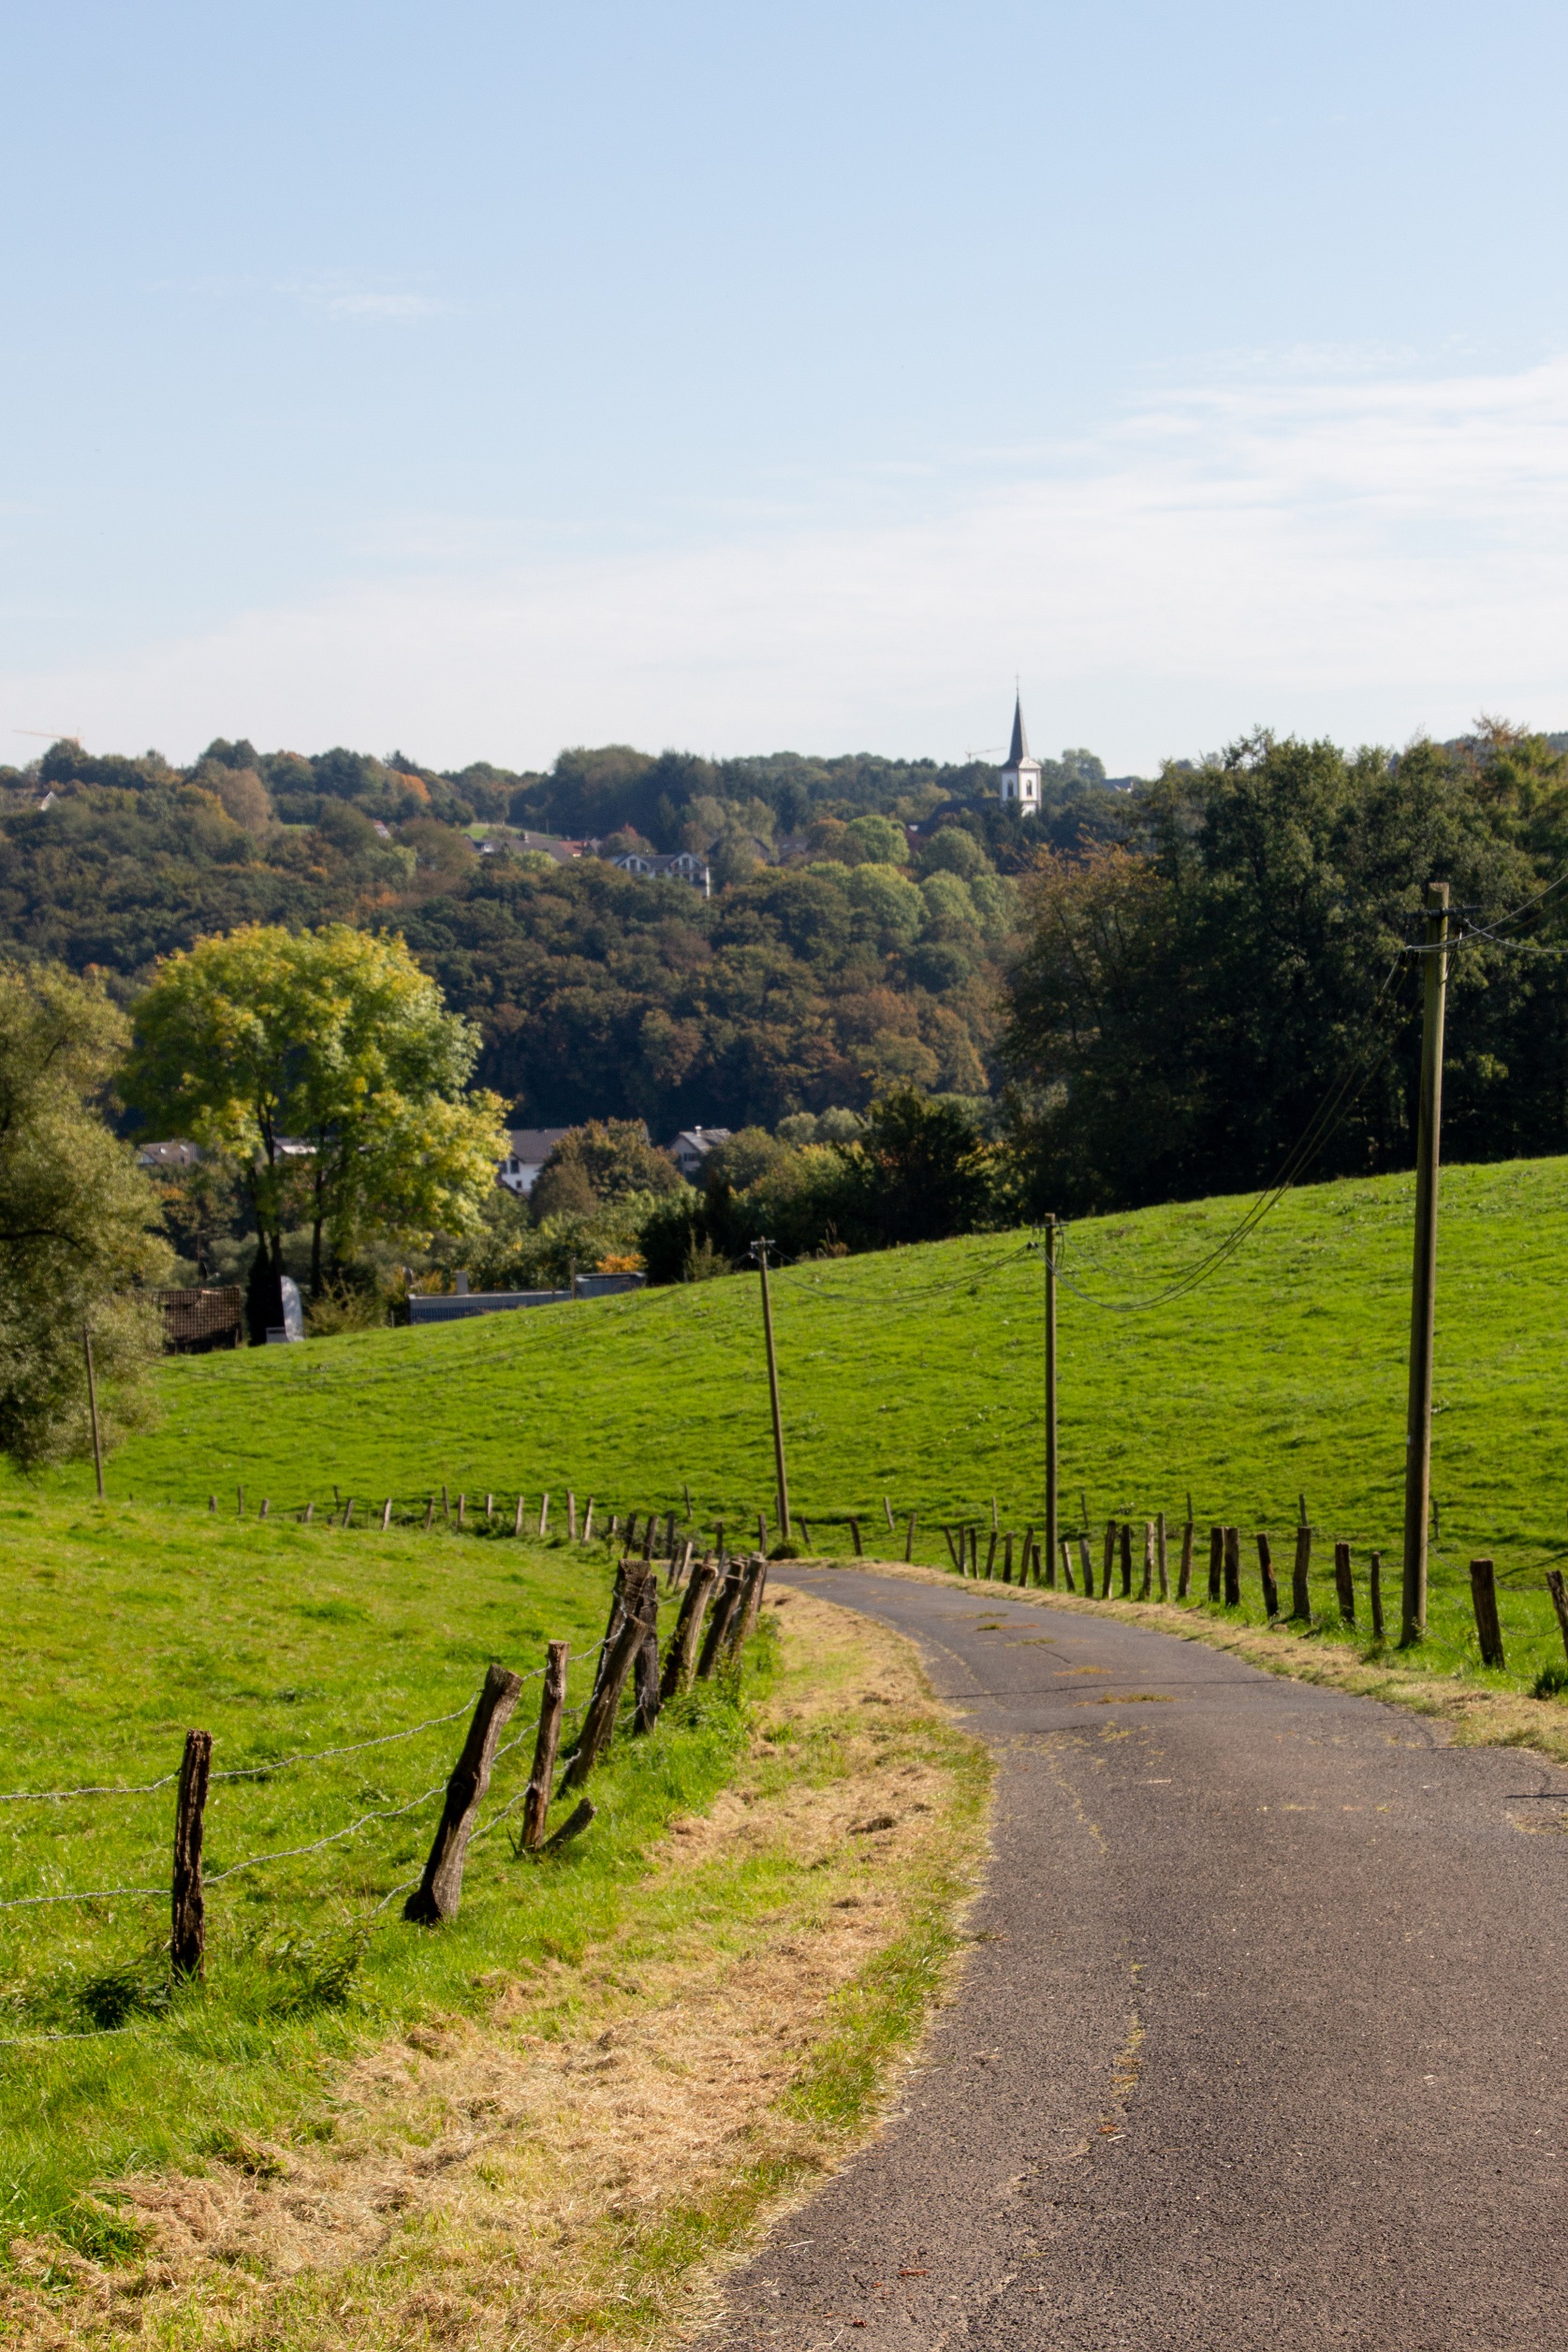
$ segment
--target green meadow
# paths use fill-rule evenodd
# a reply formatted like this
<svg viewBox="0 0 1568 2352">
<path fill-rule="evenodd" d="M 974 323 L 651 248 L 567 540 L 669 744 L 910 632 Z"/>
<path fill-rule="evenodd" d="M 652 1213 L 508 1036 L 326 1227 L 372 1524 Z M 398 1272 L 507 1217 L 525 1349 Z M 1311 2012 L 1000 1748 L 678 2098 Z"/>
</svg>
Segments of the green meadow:
<svg viewBox="0 0 1568 2352">
<path fill-rule="evenodd" d="M 279 1510 L 354 1493 L 360 1507 L 455 1492 L 597 1497 L 599 1510 L 680 1507 L 688 1484 L 698 1523 L 744 1522 L 772 1506 L 772 1455 L 756 1284 L 746 1275 L 637 1296 L 170 1362 L 162 1370 L 163 1422 L 110 1463 L 111 1495 L 235 1508 L 237 1488 Z M 1295 1523 L 1303 1492 L 1315 1527 L 1365 1547 L 1396 1545 L 1400 1521 L 1412 1180 L 1402 1177 L 1308 1188 L 1288 1196 L 1230 1261 L 1189 1295 L 1146 1314 L 1115 1314 L 1062 1290 L 1060 1312 L 1062 1470 L 1067 1500 L 1091 1517 L 1186 1514 L 1279 1530 Z M 917 1557 L 945 1558 L 939 1522 L 999 1507 L 1004 1524 L 1039 1517 L 1043 1474 L 1043 1261 L 1020 1232 L 785 1269 L 774 1277 L 775 1318 L 793 1502 L 826 1549 L 848 1549 L 847 1514 L 886 1530 L 882 1505 L 920 1514 Z M 1447 1170 L 1443 1184 L 1433 1482 L 1443 1559 L 1490 1550 L 1503 1569 L 1535 1564 L 1568 1542 L 1568 1161 L 1549 1160 Z M 1228 1231 L 1244 1203 L 1222 1198 L 1083 1223 L 1067 1236 L 1066 1272 L 1102 1302 L 1127 1302 L 1156 1291 Z M 77 1464 L 52 1489 L 88 1493 L 92 1472 Z"/>
<path fill-rule="evenodd" d="M 403 1924 L 400 1893 L 420 1870 L 477 1688 L 492 1657 L 532 1675 L 550 1638 L 568 1638 L 576 1654 L 568 1703 L 585 1696 L 608 1603 L 608 1553 L 212 1521 L 205 1516 L 7 1500 L 0 1508 L 0 1568 L 6 1585 L 7 1700 L 0 1730 L 0 2177 L 6 2236 L 48 2222 L 86 2250 L 113 2254 L 122 2224 L 82 2194 L 94 2181 L 241 2150 L 258 2135 L 308 2131 L 323 2118 L 330 2068 L 373 2031 L 482 2003 L 487 1974 L 574 1958 L 617 1927 L 646 1847 L 676 1810 L 701 1806 L 728 1775 L 745 1738 L 738 1691 L 704 1685 L 643 1741 L 620 1739 L 591 1787 L 600 1813 L 586 1833 L 542 1862 L 514 1852 L 506 1810 L 527 1785 L 540 1683 L 525 1682 L 469 1857 L 460 1918 L 435 1933 Z M 172 1775 L 190 1724 L 213 1731 L 213 1781 L 206 1814 L 207 1984 L 171 1987 L 167 1963 Z M 19 1800 L 11 1792 L 141 1787 L 147 1793 Z"/>
<path fill-rule="evenodd" d="M 111 1494 L 235 1512 L 330 1506 L 335 1495 L 420 1516 L 431 1493 L 496 1494 L 508 1524 L 520 1492 L 533 1523 L 545 1491 L 558 1525 L 568 1489 L 606 1512 L 691 1507 L 697 1530 L 747 1528 L 773 1507 L 771 1444 L 757 1283 L 742 1276 L 616 1299 L 167 1363 L 162 1423 L 111 1461 Z M 1382 1552 L 1392 1586 L 1399 1551 L 1413 1179 L 1398 1177 L 1307 1188 L 1287 1196 L 1235 1255 L 1188 1294 L 1142 1314 L 1110 1311 L 1157 1293 L 1229 1232 L 1246 1203 L 1227 1197 L 1082 1223 L 1067 1234 L 1060 1313 L 1062 1464 L 1067 1519 L 1145 1518 L 1228 1521 L 1286 1538 L 1305 1497 L 1325 1586 L 1336 1536 Z M 907 1512 L 916 1512 L 916 1558 L 945 1563 L 942 1522 L 999 1515 L 1004 1528 L 1040 1520 L 1043 1478 L 1043 1263 L 1021 1232 L 784 1269 L 774 1276 L 774 1309 L 792 1496 L 814 1551 L 848 1552 L 853 1514 L 868 1549 L 902 1552 Z M 1433 1665 L 1471 1657 L 1467 1561 L 1490 1553 L 1502 1578 L 1511 1680 L 1561 1654 L 1539 1570 L 1568 1549 L 1568 1161 L 1542 1160 L 1449 1169 L 1443 1176 L 1434 1447 Z M 52 1492 L 88 1492 L 91 1474 L 78 1464 L 51 1482 Z"/>
</svg>

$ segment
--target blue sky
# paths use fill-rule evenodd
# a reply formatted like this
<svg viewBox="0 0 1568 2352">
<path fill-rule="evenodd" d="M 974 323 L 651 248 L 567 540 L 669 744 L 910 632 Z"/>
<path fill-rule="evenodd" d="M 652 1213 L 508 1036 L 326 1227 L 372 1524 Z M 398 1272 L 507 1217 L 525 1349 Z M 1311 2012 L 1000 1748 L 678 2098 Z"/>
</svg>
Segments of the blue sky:
<svg viewBox="0 0 1568 2352">
<path fill-rule="evenodd" d="M 25 759 L 49 731 L 187 757 L 214 733 L 538 766 L 566 742 L 962 755 L 1001 742 L 1017 671 L 1038 749 L 1090 743 L 1119 772 L 1215 744 L 1254 724 L 1388 742 L 1462 728 L 1481 709 L 1568 728 L 1568 322 L 1561 115 L 1568 12 L 1537 5 L 12 5 L 0 6 L 6 361 L 0 371 L 0 759 Z"/>
</svg>

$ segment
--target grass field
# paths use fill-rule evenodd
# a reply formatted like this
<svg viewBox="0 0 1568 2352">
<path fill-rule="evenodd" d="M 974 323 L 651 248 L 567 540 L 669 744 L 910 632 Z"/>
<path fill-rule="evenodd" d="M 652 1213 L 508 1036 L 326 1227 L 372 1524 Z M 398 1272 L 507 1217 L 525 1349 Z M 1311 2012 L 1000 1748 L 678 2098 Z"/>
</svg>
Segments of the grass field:
<svg viewBox="0 0 1568 2352">
<path fill-rule="evenodd" d="M 0 1974 L 0 2157 L 7 2232 L 68 2213 L 80 2242 L 114 2227 L 73 2201 L 87 2182 L 131 2168 L 198 2159 L 233 2135 L 291 2129 L 321 2095 L 323 2067 L 364 2033 L 366 2018 L 402 2019 L 471 2000 L 475 1967 L 509 1967 L 544 1950 L 570 1957 L 600 1928 L 621 1876 L 674 1806 L 701 1802 L 729 1771 L 740 1730 L 736 1708 L 712 1696 L 673 1713 L 652 1741 L 625 1743 L 593 1786 L 601 1818 L 547 1866 L 515 1860 L 504 1827 L 473 1846 L 461 1918 L 439 1935 L 406 1929 L 387 1895 L 419 1872 L 476 1692 L 491 1657 L 530 1672 L 553 1637 L 587 1654 L 602 1634 L 608 1583 L 606 1556 L 277 1526 L 217 1527 L 195 1513 L 155 1521 L 137 1509 L 67 1511 L 11 1503 L 0 1521 L 7 1603 L 8 1697 L 0 1730 L 0 1790 L 141 1785 L 171 1772 L 191 1723 L 214 1732 L 213 1772 L 272 1763 L 265 1778 L 213 1783 L 203 1865 L 209 1883 L 242 1859 L 280 1856 L 364 1818 L 353 1837 L 209 1885 L 209 1985 L 170 1992 L 167 1976 L 168 1897 L 112 1892 L 91 1904 L 32 1904 L 23 1899 L 76 1890 L 167 1889 L 172 1792 L 0 1804 L 5 1941 Z M 538 1683 L 527 1685 L 492 1784 L 492 1815 L 527 1783 Z M 378 1739 L 386 1743 L 315 1762 L 311 1752 Z M 593 1669 L 586 1655 L 567 1696 L 579 1699 Z M 454 1715 L 405 1739 L 384 1735 Z"/>
<path fill-rule="evenodd" d="M 681 1506 L 688 1483 L 699 1523 L 744 1523 L 771 1502 L 771 1448 L 755 1282 L 738 1278 L 564 1308 L 169 1363 L 164 1370 L 165 1420 L 111 1463 L 112 1489 L 145 1501 L 270 1496 L 275 1507 L 344 1492 L 414 1499 L 437 1489 L 596 1494 L 602 1509 Z M 1285 1533 L 1304 1493 L 1326 1568 L 1336 1536 L 1382 1550 L 1392 1578 L 1399 1551 L 1412 1179 L 1310 1187 L 1288 1197 L 1234 1258 L 1188 1297 L 1140 1316 L 1099 1312 L 1064 1289 L 1061 1308 L 1062 1481 L 1073 1515 L 1183 1518 L 1190 1492 L 1196 1516 Z M 793 1495 L 816 1550 L 848 1551 L 847 1514 L 889 1549 L 882 1501 L 920 1515 L 916 1557 L 944 1561 L 940 1521 L 999 1507 L 1004 1525 L 1039 1520 L 1043 1474 L 1041 1261 L 1015 1233 L 787 1270 L 776 1277 L 775 1315 Z M 1471 1657 L 1466 1566 L 1474 1552 L 1497 1559 L 1512 1673 L 1531 1674 L 1561 1654 L 1538 1572 L 1568 1545 L 1568 1162 L 1549 1160 L 1447 1170 L 1443 1180 L 1433 1484 L 1439 1524 L 1433 1557 L 1433 1662 Z M 1223 1198 L 1081 1224 L 1068 1237 L 1067 1271 L 1088 1289 L 1122 1301 L 1151 1293 L 1231 1227 L 1239 1204 Z M 57 1483 L 81 1494 L 91 1476 L 77 1465 Z"/>
<path fill-rule="evenodd" d="M 538 1683 L 524 1688 L 470 1853 L 460 1918 L 434 1931 L 405 1925 L 395 1894 L 418 1873 L 478 1681 L 492 1656 L 527 1672 L 553 1635 L 587 1654 L 603 1627 L 608 1557 L 579 1547 L 211 1521 L 206 1513 L 32 1502 L 0 1509 L 11 1700 L 1 1724 L 0 2335 L 22 2346 L 333 2352 L 345 2342 L 641 2345 L 693 2318 L 717 2255 L 864 2133 L 964 1940 L 957 1915 L 982 1849 L 988 1761 L 931 1703 L 907 1644 L 815 1600 L 780 1595 L 739 1667 L 666 1710 L 651 1737 L 621 1736 L 591 1784 L 598 1817 L 552 1857 L 518 1857 L 504 1815 L 526 1781 Z M 169 1984 L 167 1894 L 168 1866 L 172 1769 L 191 1722 L 214 1731 L 213 1774 L 263 1766 L 262 1777 L 214 1781 L 207 1814 L 208 1965 L 204 1983 Z M 15 1801 L 15 1793 L 161 1782 L 146 1792 Z M 69 1889 L 95 1899 L 51 1906 L 27 1900 Z"/>
</svg>

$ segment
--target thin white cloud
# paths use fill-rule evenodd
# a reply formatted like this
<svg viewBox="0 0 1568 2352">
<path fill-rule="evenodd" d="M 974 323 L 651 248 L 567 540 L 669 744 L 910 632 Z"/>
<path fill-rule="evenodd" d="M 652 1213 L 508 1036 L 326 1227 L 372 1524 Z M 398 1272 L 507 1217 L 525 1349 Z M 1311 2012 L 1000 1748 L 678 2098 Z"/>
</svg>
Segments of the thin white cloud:
<svg viewBox="0 0 1568 2352">
<path fill-rule="evenodd" d="M 91 742 L 159 742 L 177 755 L 221 732 L 308 748 L 335 741 L 403 747 L 443 764 L 480 756 L 536 766 L 564 742 L 611 739 L 722 750 L 857 746 L 955 755 L 993 737 L 1018 669 L 1036 742 L 1093 743 L 1114 769 L 1149 769 L 1162 754 L 1216 742 L 1257 721 L 1360 740 L 1402 741 L 1417 724 L 1454 732 L 1485 707 L 1544 724 L 1568 724 L 1568 356 L 1515 374 L 1359 375 L 1346 366 L 1243 373 L 1154 395 L 1089 441 L 998 463 L 913 495 L 904 520 L 830 523 L 743 522 L 694 547 L 580 559 L 489 553 L 354 582 L 289 609 L 237 614 L 198 639 L 150 645 L 104 669 L 9 680 L 3 705 L 80 712 Z"/>
<path fill-rule="evenodd" d="M 406 290 L 359 287 L 332 278 L 313 281 L 292 282 L 278 286 L 277 291 L 332 317 L 409 323 L 443 315 L 448 306 L 434 298 Z"/>
</svg>

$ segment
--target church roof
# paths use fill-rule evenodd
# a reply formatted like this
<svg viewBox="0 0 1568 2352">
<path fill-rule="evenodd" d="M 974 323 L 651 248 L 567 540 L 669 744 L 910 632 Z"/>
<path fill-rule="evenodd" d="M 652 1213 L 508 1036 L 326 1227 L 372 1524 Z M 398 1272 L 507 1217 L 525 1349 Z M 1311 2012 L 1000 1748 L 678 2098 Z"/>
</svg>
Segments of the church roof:
<svg viewBox="0 0 1568 2352">
<path fill-rule="evenodd" d="M 1011 742 L 1005 766 L 1010 770 L 1017 770 L 1021 762 L 1033 759 L 1029 748 L 1021 711 L 1021 695 L 1016 700 Z"/>
</svg>

